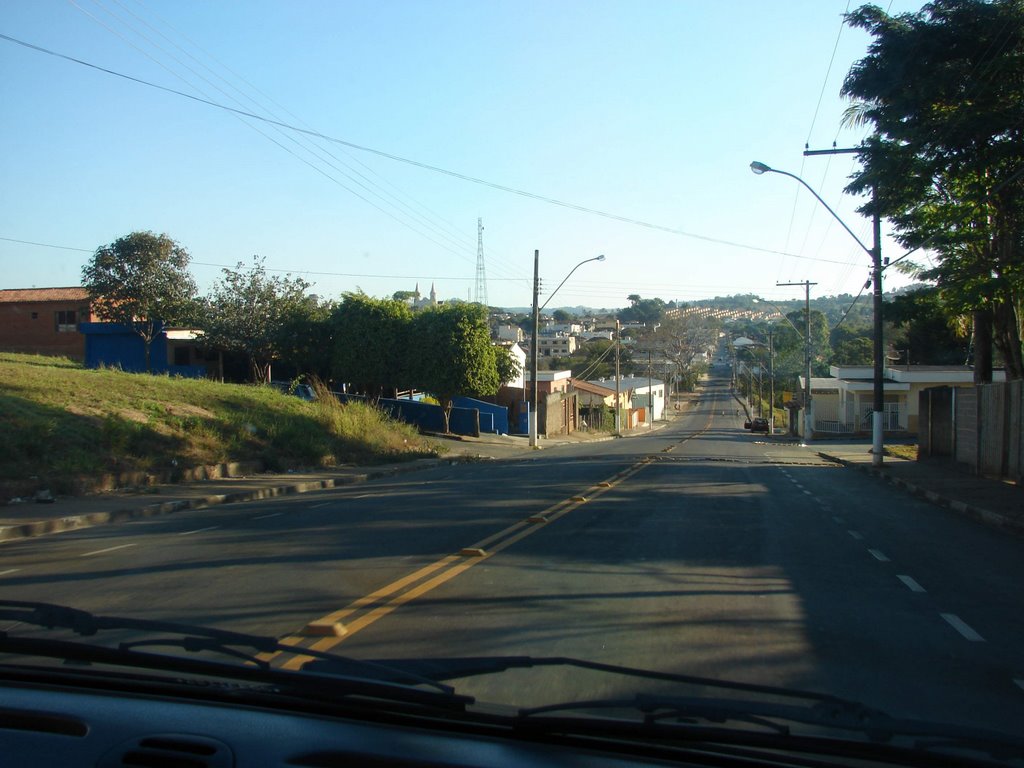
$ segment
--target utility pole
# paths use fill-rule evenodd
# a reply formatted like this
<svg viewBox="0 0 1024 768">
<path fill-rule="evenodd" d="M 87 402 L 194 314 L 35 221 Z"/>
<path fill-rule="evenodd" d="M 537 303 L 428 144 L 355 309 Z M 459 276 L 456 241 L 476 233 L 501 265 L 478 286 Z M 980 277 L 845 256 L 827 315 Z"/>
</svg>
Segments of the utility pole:
<svg viewBox="0 0 1024 768">
<path fill-rule="evenodd" d="M 883 461 L 884 361 L 883 326 L 881 231 L 880 217 L 877 205 L 878 194 L 877 185 L 872 185 L 872 221 L 873 241 L 871 249 L 864 248 L 857 237 L 853 237 L 872 257 L 873 311 L 873 402 L 872 425 L 872 465 L 881 466 Z M 859 154 L 863 152 L 863 148 L 834 148 L 829 150 L 804 150 L 804 156 L 844 154 Z"/>
<path fill-rule="evenodd" d="M 531 383 L 530 406 L 528 417 L 529 445 L 532 449 L 538 446 L 538 385 L 537 379 L 538 357 L 539 311 L 539 250 L 535 250 L 533 294 L 533 309 L 531 343 Z"/>
<path fill-rule="evenodd" d="M 615 403 L 614 426 L 616 436 L 621 436 L 620 411 L 620 355 L 619 350 L 620 322 L 617 317 L 615 329 Z"/>
<path fill-rule="evenodd" d="M 648 373 L 649 395 L 649 408 L 650 428 L 653 432 L 654 426 L 653 390 L 652 361 L 652 351 L 648 348 Z"/>
<path fill-rule="evenodd" d="M 804 409 L 804 438 L 805 442 L 810 440 L 813 432 L 811 375 L 811 346 L 809 303 L 809 290 L 811 285 L 817 285 L 817 283 L 809 281 L 788 283 L 776 283 L 776 287 L 805 286 L 805 386 Z"/>
<path fill-rule="evenodd" d="M 873 353 L 874 357 L 873 386 L 872 455 L 872 465 L 882 466 L 884 451 L 883 446 L 884 372 L 882 275 L 880 216 L 875 204 L 872 224 L 873 234 L 872 259 L 873 305 Z M 877 186 L 872 185 L 873 202 L 877 200 Z"/>
<path fill-rule="evenodd" d="M 773 327 L 769 325 L 768 333 L 769 343 L 769 361 L 770 391 L 770 401 L 769 414 L 770 434 L 774 436 L 775 427 L 774 404 L 774 397 L 775 393 L 774 386 L 774 361 L 773 338 Z"/>
</svg>

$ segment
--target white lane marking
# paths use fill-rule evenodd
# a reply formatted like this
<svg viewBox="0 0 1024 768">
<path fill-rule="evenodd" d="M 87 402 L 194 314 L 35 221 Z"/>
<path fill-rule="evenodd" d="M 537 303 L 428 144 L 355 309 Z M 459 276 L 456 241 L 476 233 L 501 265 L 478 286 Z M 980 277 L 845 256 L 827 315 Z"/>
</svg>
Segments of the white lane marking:
<svg viewBox="0 0 1024 768">
<path fill-rule="evenodd" d="M 85 553 L 80 557 L 92 556 L 126 548 L 136 546 L 138 543 L 128 543 L 130 544 L 125 544 Z"/>
<path fill-rule="evenodd" d="M 814 494 L 810 491 L 805 489 L 802 489 L 804 494 L 808 495 L 812 495 Z"/>
<path fill-rule="evenodd" d="M 175 535 L 184 536 L 208 531 L 217 529 L 221 526 L 210 526 L 202 528 L 184 532 L 180 532 Z"/>
<path fill-rule="evenodd" d="M 941 613 L 942 618 L 961 634 L 965 639 L 975 642 L 985 642 L 984 638 L 955 614 Z"/>
<path fill-rule="evenodd" d="M 272 513 L 266 514 L 250 518 L 256 520 L 271 518 L 278 516 L 281 516 L 285 513 L 281 512 L 276 512 Z"/>
<path fill-rule="evenodd" d="M 855 530 L 847 530 L 848 534 L 855 540 L 863 540 L 863 534 Z"/>
<path fill-rule="evenodd" d="M 1023 690 L 1024 690 L 1024 679 L 1014 679 L 1014 683 Z"/>
<path fill-rule="evenodd" d="M 11 574 L 16 572 L 20 570 L 19 568 L 12 568 L 14 569 L 3 570 L 5 571 L 0 571 L 0 576 L 3 576 Z"/>
<path fill-rule="evenodd" d="M 919 593 L 924 593 L 927 591 L 914 579 L 907 575 L 898 575 L 897 578 L 907 586 L 911 591 Z"/>
<path fill-rule="evenodd" d="M 826 504 L 821 504 L 820 507 L 821 511 L 826 513 L 830 513 L 833 511 L 831 506 Z"/>
<path fill-rule="evenodd" d="M 833 521 L 838 524 L 841 525 L 845 524 L 845 520 L 842 518 L 838 516 L 833 516 Z"/>
<path fill-rule="evenodd" d="M 322 503 L 312 504 L 308 508 L 313 509 L 323 507 L 331 504 L 333 502 L 320 502 Z"/>
<path fill-rule="evenodd" d="M 879 550 L 869 548 L 868 550 L 871 555 L 876 559 L 881 562 L 890 562 L 890 558 L 889 558 L 883 553 Z"/>
</svg>

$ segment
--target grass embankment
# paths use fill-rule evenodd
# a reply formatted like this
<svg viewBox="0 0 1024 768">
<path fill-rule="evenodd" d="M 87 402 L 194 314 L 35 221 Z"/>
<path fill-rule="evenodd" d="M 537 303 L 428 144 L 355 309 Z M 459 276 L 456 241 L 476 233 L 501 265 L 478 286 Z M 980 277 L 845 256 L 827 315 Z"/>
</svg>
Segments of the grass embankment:
<svg viewBox="0 0 1024 768">
<path fill-rule="evenodd" d="M 368 464 L 435 454 L 436 450 L 411 427 L 391 421 L 375 409 L 360 404 L 340 405 L 333 397 L 310 403 L 269 388 L 83 368 L 68 359 L 0 353 L 0 484 L 13 488 L 33 476 L 54 489 L 68 489 L 68 478 L 132 472 L 155 472 L 174 467 L 191 467 L 229 462 L 261 461 L 268 470 L 328 466 L 344 463 Z"/>
</svg>

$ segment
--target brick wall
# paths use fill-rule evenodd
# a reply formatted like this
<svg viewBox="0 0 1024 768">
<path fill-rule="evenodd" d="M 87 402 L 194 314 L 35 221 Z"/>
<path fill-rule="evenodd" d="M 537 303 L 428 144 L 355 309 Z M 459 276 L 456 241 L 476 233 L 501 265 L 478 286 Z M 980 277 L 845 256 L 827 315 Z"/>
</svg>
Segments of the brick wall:
<svg viewBox="0 0 1024 768">
<path fill-rule="evenodd" d="M 34 300 L 30 299 L 0 301 L 0 350 L 16 352 L 66 356 L 79 360 L 84 360 L 84 336 L 77 331 L 77 324 L 94 320 L 87 297 L 73 297 L 50 300 Z M 8 295 L 13 292 L 3 291 Z"/>
</svg>

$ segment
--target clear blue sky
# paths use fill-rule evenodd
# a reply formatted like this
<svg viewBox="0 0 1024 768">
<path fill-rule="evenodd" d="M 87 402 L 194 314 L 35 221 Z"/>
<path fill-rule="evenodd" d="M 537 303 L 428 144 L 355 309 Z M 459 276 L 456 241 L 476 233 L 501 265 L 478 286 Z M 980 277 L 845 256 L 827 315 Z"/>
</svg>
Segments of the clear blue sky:
<svg viewBox="0 0 1024 768">
<path fill-rule="evenodd" d="M 220 268 L 263 255 L 268 268 L 302 274 L 322 297 L 360 288 L 376 297 L 435 283 L 439 297 L 470 298 L 476 275 L 477 217 L 483 217 L 488 299 L 495 306 L 529 305 L 534 249 L 540 249 L 543 282 L 550 291 L 578 261 L 603 253 L 608 259 L 581 267 L 549 306 L 623 307 L 629 294 L 683 301 L 750 291 L 773 300 L 803 297 L 801 288 L 776 288 L 776 282 L 815 280 L 814 296 L 858 292 L 869 274 L 869 257 L 795 181 L 779 175 L 754 176 L 747 167 L 753 159 L 803 176 L 869 246 L 871 228 L 842 189 L 856 161 L 852 156 L 803 158 L 802 149 L 857 144 L 864 131 L 842 128 L 841 82 L 852 63 L 865 54 L 868 36 L 840 24 L 848 0 L 627 1 L 559 0 L 196 2 L 185 0 L 34 0 L 0 5 L 0 33 L 118 72 L 374 149 L 540 196 L 687 233 L 668 232 L 556 205 L 284 130 L 0 40 L 0 288 L 77 285 L 90 251 L 136 229 L 167 233 L 188 249 L 202 291 L 219 278 Z M 881 1 L 893 13 L 918 10 L 921 2 Z M 886 288 L 908 282 L 888 273 Z M 887 241 L 886 256 L 903 253 Z"/>
</svg>

